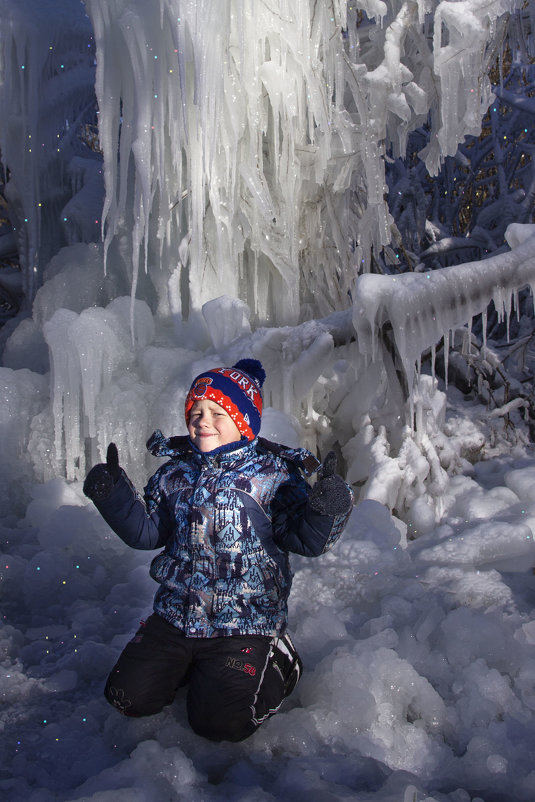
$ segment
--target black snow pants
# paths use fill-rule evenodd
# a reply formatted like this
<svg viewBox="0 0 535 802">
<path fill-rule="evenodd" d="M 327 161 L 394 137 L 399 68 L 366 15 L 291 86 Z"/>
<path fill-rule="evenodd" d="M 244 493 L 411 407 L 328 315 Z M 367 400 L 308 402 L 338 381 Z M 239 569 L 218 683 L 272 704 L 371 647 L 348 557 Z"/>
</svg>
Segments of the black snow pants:
<svg viewBox="0 0 535 802">
<path fill-rule="evenodd" d="M 262 722 L 277 711 L 299 677 L 302 665 L 296 652 L 288 657 L 286 647 L 295 648 L 287 635 L 281 647 L 286 654 L 282 656 L 280 649 L 275 647 L 276 639 L 257 635 L 208 638 L 188 638 L 156 614 L 152 614 L 127 644 L 107 680 L 105 694 L 108 701 L 127 716 L 144 716 L 158 713 L 173 701 L 179 687 L 187 684 L 187 709 L 190 726 L 197 734 L 214 741 L 240 741 L 250 736 Z"/>
</svg>

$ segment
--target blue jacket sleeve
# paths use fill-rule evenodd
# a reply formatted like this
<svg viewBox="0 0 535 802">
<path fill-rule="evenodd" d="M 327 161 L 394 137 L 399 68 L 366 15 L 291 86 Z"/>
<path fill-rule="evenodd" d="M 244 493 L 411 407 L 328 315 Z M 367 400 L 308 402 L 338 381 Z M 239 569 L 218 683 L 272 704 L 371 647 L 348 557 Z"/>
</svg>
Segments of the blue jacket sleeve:
<svg viewBox="0 0 535 802">
<path fill-rule="evenodd" d="M 149 550 L 163 547 L 168 539 L 172 532 L 172 523 L 169 516 L 164 499 L 152 500 L 150 513 L 147 500 L 142 498 L 128 478 L 123 470 L 121 475 L 114 486 L 111 494 L 104 500 L 94 501 L 95 505 L 104 519 L 117 535 L 128 545 L 136 549 Z"/>
<path fill-rule="evenodd" d="M 351 501 L 345 513 L 332 516 L 315 512 L 308 503 L 308 484 L 300 477 L 285 483 L 279 487 L 271 504 L 273 538 L 278 547 L 284 550 L 310 557 L 318 556 L 329 550 L 340 537 L 349 519 L 353 507 L 352 503 L 353 495 L 351 491 Z"/>
</svg>

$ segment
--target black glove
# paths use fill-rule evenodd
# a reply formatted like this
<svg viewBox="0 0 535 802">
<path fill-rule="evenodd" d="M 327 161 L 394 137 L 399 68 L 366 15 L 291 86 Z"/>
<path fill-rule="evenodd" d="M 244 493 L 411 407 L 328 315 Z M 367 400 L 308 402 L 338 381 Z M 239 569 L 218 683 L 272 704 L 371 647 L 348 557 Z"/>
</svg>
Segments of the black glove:
<svg viewBox="0 0 535 802">
<path fill-rule="evenodd" d="M 352 494 L 347 485 L 340 476 L 335 473 L 337 458 L 334 451 L 330 451 L 327 455 L 320 471 L 319 477 L 309 493 L 308 502 L 313 511 L 317 513 L 332 516 L 347 513 L 352 503 Z"/>
<path fill-rule="evenodd" d="M 112 441 L 109 445 L 107 450 L 106 463 L 101 463 L 94 466 L 89 472 L 84 482 L 83 489 L 84 494 L 94 501 L 100 501 L 108 498 L 112 491 L 114 485 L 117 481 L 121 474 L 121 469 L 119 465 L 118 452 L 116 445 Z"/>
</svg>

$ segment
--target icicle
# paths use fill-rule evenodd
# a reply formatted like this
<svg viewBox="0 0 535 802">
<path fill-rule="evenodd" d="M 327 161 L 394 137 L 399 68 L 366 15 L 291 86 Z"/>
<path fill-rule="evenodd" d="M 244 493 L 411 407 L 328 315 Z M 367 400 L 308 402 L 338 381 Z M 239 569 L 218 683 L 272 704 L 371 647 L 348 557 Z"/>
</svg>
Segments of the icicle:
<svg viewBox="0 0 535 802">
<path fill-rule="evenodd" d="M 60 308 L 42 329 L 50 350 L 52 371 L 52 409 L 54 424 L 54 447 L 58 460 L 64 453 L 66 457 L 66 478 L 74 479 L 76 454 L 80 444 L 79 414 L 80 396 L 79 387 L 81 379 L 79 365 L 74 353 L 68 333 L 68 329 L 77 318 L 77 313 Z"/>
<path fill-rule="evenodd" d="M 515 288 L 513 292 L 512 299 L 512 309 L 513 307 L 518 323 L 520 320 L 521 314 L 519 292 L 518 288 Z"/>
<path fill-rule="evenodd" d="M 403 151 L 408 130 L 418 116 L 432 119 L 431 145 L 425 157 L 431 172 L 467 133 L 474 133 L 489 95 L 486 60 L 496 28 L 494 19 L 513 9 L 520 0 L 496 0 L 437 4 L 435 16 L 433 52 L 426 33 L 425 0 L 394 5 L 377 0 L 361 3 L 367 22 L 357 30 L 358 12 L 341 0 L 325 5 L 302 0 L 257 4 L 244 0 L 163 0 L 86 0 L 84 5 L 58 0 L 51 15 L 47 1 L 28 0 L 19 10 L 15 3 L 0 0 L 1 11 L 18 25 L 23 20 L 42 19 L 45 31 L 58 23 L 58 6 L 64 13 L 65 38 L 88 28 L 84 10 L 92 21 L 97 51 L 96 79 L 106 195 L 101 224 L 107 253 L 116 237 L 127 262 L 133 266 L 132 286 L 135 291 L 137 273 L 154 255 L 176 253 L 180 242 L 190 232 L 191 295 L 183 305 L 195 314 L 207 300 L 228 291 L 237 297 L 246 285 L 250 307 L 272 309 L 278 320 L 288 315 L 289 304 L 278 303 L 282 286 L 300 304 L 304 295 L 320 315 L 346 306 L 353 274 L 367 265 L 371 247 L 380 248 L 390 240 L 390 220 L 385 199 L 384 151 L 390 147 Z M 25 102 L 24 136 L 31 133 L 29 111 L 39 83 L 13 71 L 19 55 L 9 37 L 3 42 L 2 117 L 14 124 L 13 105 Z M 2 133 L 2 151 L 28 197 L 37 198 L 34 157 L 22 161 Z M 262 286 L 270 298 L 259 300 L 251 296 L 256 282 L 249 274 L 240 285 L 235 265 L 254 265 L 258 253 L 258 264 L 277 280 Z M 27 260 L 33 262 L 40 233 L 39 215 L 26 213 L 29 236 Z M 353 266 L 351 244 L 338 235 L 341 222 L 358 237 L 364 261 Z M 35 58 L 44 54 L 45 36 L 26 49 Z M 49 115 L 36 111 L 39 126 L 46 126 Z M 433 65 L 435 77 L 431 92 L 428 65 Z M 317 207 L 322 211 L 321 227 L 314 224 Z M 361 208 L 356 212 L 349 199 L 357 197 Z"/>
<path fill-rule="evenodd" d="M 450 333 L 448 330 L 443 336 L 443 350 L 444 372 L 444 377 L 446 389 L 447 389 L 448 385 L 449 354 L 450 346 Z"/>
<path fill-rule="evenodd" d="M 50 350 L 52 366 L 52 407 L 54 422 L 54 442 L 56 457 L 59 461 L 64 455 L 66 475 L 70 480 L 84 475 L 84 437 L 96 438 L 98 429 L 106 422 L 101 419 L 97 421 L 99 397 L 104 387 L 109 387 L 115 372 L 121 367 L 132 366 L 135 352 L 130 348 L 129 325 L 130 298 L 117 298 L 105 309 L 94 307 L 87 308 L 79 315 L 68 309 L 58 309 L 44 325 L 43 331 Z M 154 325 L 151 312 L 145 302 L 137 301 L 135 345 L 138 349 L 149 343 L 154 335 Z"/>
<path fill-rule="evenodd" d="M 474 316 L 470 315 L 467 325 L 467 329 L 466 344 L 467 344 L 466 351 L 463 350 L 463 353 L 468 356 L 472 354 L 472 335 L 473 321 L 473 317 Z"/>
</svg>

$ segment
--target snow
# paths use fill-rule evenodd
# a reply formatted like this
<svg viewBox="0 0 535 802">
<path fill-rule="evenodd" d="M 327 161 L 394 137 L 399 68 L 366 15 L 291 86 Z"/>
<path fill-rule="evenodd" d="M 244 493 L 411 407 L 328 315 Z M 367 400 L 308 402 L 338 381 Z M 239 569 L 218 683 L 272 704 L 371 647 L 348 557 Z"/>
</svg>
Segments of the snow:
<svg viewBox="0 0 535 802">
<path fill-rule="evenodd" d="M 5 328 L 0 417 L 0 586 L 3 592 L 0 637 L 0 797 L 7 802 L 213 800 L 354 800 L 364 802 L 531 802 L 535 796 L 535 604 L 533 568 L 535 561 L 535 451 L 528 435 L 524 398 L 501 399 L 489 410 L 475 396 L 470 402 L 421 366 L 422 353 L 460 337 L 470 342 L 470 321 L 492 301 L 509 326 L 521 289 L 535 286 L 534 226 L 512 224 L 507 230 L 508 249 L 488 259 L 438 271 L 395 276 L 357 275 L 371 248 L 390 239 L 384 176 L 384 149 L 402 154 L 409 132 L 431 113 L 431 147 L 423 156 L 432 171 L 466 133 L 477 133 L 490 93 L 484 74 L 501 15 L 515 8 L 513 1 L 331 4 L 278 2 L 86 0 L 84 4 L 0 1 L 3 22 L 0 97 L 2 155 L 13 173 L 8 201 L 15 211 L 28 316 Z M 211 744 L 187 728 L 183 691 L 165 712 L 144 720 L 124 719 L 102 699 L 104 679 L 140 620 L 150 613 L 154 587 L 147 570 L 152 555 L 129 549 L 112 533 L 81 491 L 84 474 L 115 440 L 122 463 L 139 489 L 159 463 L 143 446 L 153 429 L 182 435 L 184 393 L 199 371 L 248 356 L 260 358 L 267 372 L 262 436 L 325 454 L 332 446 L 359 499 L 345 534 L 333 550 L 316 561 L 294 558 L 295 579 L 290 608 L 291 630 L 306 667 L 304 677 L 280 713 L 243 744 Z M 93 102 L 94 54 L 103 157 L 79 153 L 69 120 L 83 123 Z M 480 343 L 487 365 L 499 364 L 495 342 Z M 433 48 L 427 26 L 431 13 L 439 22 Z M 44 148 L 30 159 L 29 134 Z"/>
<path fill-rule="evenodd" d="M 153 589 L 147 570 L 150 556 L 127 548 L 111 533 L 81 491 L 81 483 L 57 478 L 34 487 L 25 517 L 12 526 L 2 526 L 3 559 L 2 691 L 4 700 L 1 797 L 10 800 L 197 799 L 350 799 L 383 802 L 408 799 L 460 802 L 477 799 L 531 800 L 535 792 L 532 753 L 535 730 L 535 638 L 533 581 L 535 510 L 531 489 L 535 480 L 535 456 L 500 457 L 475 466 L 473 476 L 459 476 L 450 484 L 448 510 L 438 527 L 406 545 L 406 526 L 375 500 L 365 500 L 356 507 L 347 530 L 336 548 L 316 561 L 294 558 L 295 577 L 291 603 L 292 630 L 306 666 L 305 676 L 282 710 L 244 744 L 208 744 L 186 728 L 183 692 L 165 712 L 145 720 L 125 720 L 104 701 L 101 690 L 109 668 L 141 618 L 150 612 Z M 269 422 L 271 433 L 276 427 L 274 415 Z"/>
</svg>

